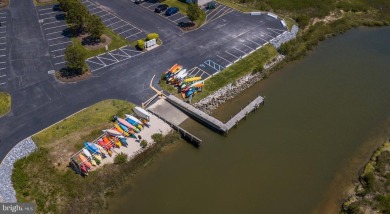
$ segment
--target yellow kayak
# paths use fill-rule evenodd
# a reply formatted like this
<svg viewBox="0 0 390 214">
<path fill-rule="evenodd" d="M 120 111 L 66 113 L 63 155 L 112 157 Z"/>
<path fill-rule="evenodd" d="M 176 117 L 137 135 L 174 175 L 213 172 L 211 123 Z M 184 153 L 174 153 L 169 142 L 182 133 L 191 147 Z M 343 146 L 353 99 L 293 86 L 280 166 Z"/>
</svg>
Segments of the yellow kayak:
<svg viewBox="0 0 390 214">
<path fill-rule="evenodd" d="M 97 160 L 102 161 L 102 159 L 100 155 L 98 154 L 92 154 L 93 157 Z"/>
<path fill-rule="evenodd" d="M 122 129 L 118 124 L 114 124 L 115 128 L 125 136 L 127 137 L 130 135 Z"/>
<path fill-rule="evenodd" d="M 115 139 L 115 143 L 118 147 L 122 146 L 122 144 L 118 139 L 118 138 Z"/>
<path fill-rule="evenodd" d="M 197 81 L 201 79 L 201 77 L 191 77 L 193 78 L 188 78 L 183 81 L 185 82 L 190 82 Z"/>
</svg>

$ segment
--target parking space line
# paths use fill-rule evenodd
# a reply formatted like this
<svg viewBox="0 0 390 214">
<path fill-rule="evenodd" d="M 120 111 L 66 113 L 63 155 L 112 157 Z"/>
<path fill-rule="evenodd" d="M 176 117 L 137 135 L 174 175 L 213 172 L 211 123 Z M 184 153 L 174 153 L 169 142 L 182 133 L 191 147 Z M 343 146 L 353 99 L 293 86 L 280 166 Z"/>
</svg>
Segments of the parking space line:
<svg viewBox="0 0 390 214">
<path fill-rule="evenodd" d="M 67 43 L 72 43 L 72 41 L 67 41 L 65 42 L 58 43 L 51 45 L 48 46 L 54 46 Z"/>
<path fill-rule="evenodd" d="M 245 54 L 247 53 L 243 51 L 241 51 L 241 50 L 234 47 L 233 48 L 235 49 Z"/>
<path fill-rule="evenodd" d="M 146 7 L 149 8 L 157 4 L 158 4 L 160 3 L 157 3 L 153 4 Z"/>
<path fill-rule="evenodd" d="M 118 29 L 123 27 L 124 26 L 120 26 L 112 29 L 114 31 Z M 135 28 L 130 28 L 133 29 Z"/>
<path fill-rule="evenodd" d="M 61 27 L 67 27 L 67 25 L 60 25 L 58 26 L 52 27 L 44 29 L 45 30 L 47 30 L 56 28 Z"/>
<path fill-rule="evenodd" d="M 246 39 L 249 41 L 257 45 L 261 45 L 255 42 L 250 39 Z"/>
<path fill-rule="evenodd" d="M 3 39 L 7 37 L 5 37 L 0 37 L 0 39 Z"/>
<path fill-rule="evenodd" d="M 119 21 L 112 23 L 108 25 L 106 25 L 107 27 L 120 22 L 123 20 L 119 20 Z M 124 26 L 128 25 L 126 24 L 127 25 L 122 25 Z"/>
<path fill-rule="evenodd" d="M 99 16 L 101 17 L 101 18 L 105 16 L 110 15 L 108 12 L 107 14 Z"/>
<path fill-rule="evenodd" d="M 5 57 L 7 55 L 0 55 L 0 57 Z"/>
<path fill-rule="evenodd" d="M 240 58 L 231 53 L 227 51 L 224 51 L 227 53 L 236 58 Z"/>
<path fill-rule="evenodd" d="M 63 62 L 55 63 L 54 65 L 64 64 L 65 62 L 66 61 L 61 61 Z"/>
<path fill-rule="evenodd" d="M 5 15 L 4 17 L 0 17 L 0 19 L 7 18 Z"/>
<path fill-rule="evenodd" d="M 131 56 L 127 54 L 127 53 L 122 50 L 122 48 L 118 49 L 129 57 L 131 58 Z"/>
<path fill-rule="evenodd" d="M 105 22 L 110 20 L 116 18 L 115 16 L 106 20 L 101 20 Z"/>
<path fill-rule="evenodd" d="M 0 68 L 0 70 L 2 70 L 6 69 L 5 66 L 4 68 Z"/>
<path fill-rule="evenodd" d="M 3 77 L 7 76 L 4 74 L 5 75 L 1 75 L 0 78 Z"/>
<path fill-rule="evenodd" d="M 5 82 L 1 83 L 0 84 L 1 85 L 3 85 L 7 83 Z"/>
<path fill-rule="evenodd" d="M 110 53 L 107 53 L 112 57 L 118 62 L 120 61 Z"/>
<path fill-rule="evenodd" d="M 56 21 L 47 23 L 43 23 L 42 25 L 53 24 L 53 23 L 64 22 L 62 20 L 60 21 Z"/>
<path fill-rule="evenodd" d="M 106 64 L 98 57 L 96 57 L 99 61 L 103 63 L 104 66 L 107 66 L 107 64 Z"/>
<path fill-rule="evenodd" d="M 136 35 L 140 33 L 142 33 L 142 31 L 139 32 L 126 37 L 124 38 L 126 39 L 132 36 Z"/>
<path fill-rule="evenodd" d="M 261 33 L 264 34 L 273 38 L 276 38 L 264 32 Z"/>
<path fill-rule="evenodd" d="M 5 41 L 4 43 L 0 43 L 1 44 L 6 44 Z"/>
<path fill-rule="evenodd" d="M 106 58 L 104 57 L 98 56 L 97 58 L 101 59 L 99 58 L 103 59 L 116 62 L 120 62 L 115 58 L 114 59 L 116 60 Z"/>
<path fill-rule="evenodd" d="M 6 50 L 6 48 L 2 48 L 1 50 L 0 48 L 0 52 L 2 50 Z"/>
<path fill-rule="evenodd" d="M 64 38 L 64 36 L 60 36 L 62 37 L 50 38 L 52 39 L 47 39 L 48 41 L 61 38 Z"/>
<path fill-rule="evenodd" d="M 7 62 L 0 62 L 0 64 L 5 64 Z"/>
<path fill-rule="evenodd" d="M 129 31 L 133 29 L 136 29 L 134 28 L 130 28 L 132 29 L 128 29 L 117 34 L 121 34 L 125 32 Z M 122 25 L 121 27 L 123 27 Z"/>
<path fill-rule="evenodd" d="M 0 28 L 5 28 L 7 26 L 1 26 Z"/>
<path fill-rule="evenodd" d="M 268 42 L 268 40 L 266 40 L 258 36 L 254 35 L 255 37 L 260 39 L 266 42 Z"/>
<path fill-rule="evenodd" d="M 251 50 L 255 50 L 254 49 L 248 46 L 243 43 L 240 43 L 243 45 L 251 49 Z"/>
<path fill-rule="evenodd" d="M 60 48 L 62 49 L 57 49 L 49 52 L 53 52 L 51 53 L 63 50 L 67 49 L 65 48 Z"/>
<path fill-rule="evenodd" d="M 57 56 L 55 56 L 52 58 L 57 58 L 62 57 L 65 55 L 61 55 Z"/>
<path fill-rule="evenodd" d="M 45 34 L 48 35 L 49 35 L 61 32 L 62 34 L 63 30 L 54 32 L 50 33 Z"/>
<path fill-rule="evenodd" d="M 174 15 L 179 15 L 179 13 L 176 13 L 166 18 L 169 19 L 171 17 L 176 16 Z M 171 21 L 171 20 L 170 19 L 170 21 Z"/>
<path fill-rule="evenodd" d="M 186 18 L 186 16 L 184 16 L 180 18 L 173 21 L 174 22 L 175 22 L 181 19 Z"/>
<path fill-rule="evenodd" d="M 108 66 L 102 62 L 104 64 L 96 63 L 98 62 L 89 61 L 87 58 L 86 62 L 92 63 L 100 65 L 104 65 L 102 66 L 104 67 Z M 101 60 L 100 59 L 100 61 L 101 61 Z"/>
<path fill-rule="evenodd" d="M 103 10 L 100 11 L 95 13 L 91 13 L 96 15 L 98 15 L 96 14 L 103 12 L 107 12 Z"/>
<path fill-rule="evenodd" d="M 218 72 L 222 70 L 223 70 L 224 67 L 218 64 L 211 60 L 207 60 L 203 63 L 205 64 L 212 68 Z M 218 67 L 218 68 L 216 67 L 217 65 Z"/>
<path fill-rule="evenodd" d="M 277 29 L 273 28 L 267 28 L 267 29 L 276 33 L 279 33 L 274 31 L 276 30 L 277 31 L 285 32 L 286 30 Z"/>
<path fill-rule="evenodd" d="M 52 8 L 45 8 L 43 9 L 39 9 L 39 11 L 49 10 L 50 9 L 54 9 Z"/>
<path fill-rule="evenodd" d="M 218 55 L 215 55 L 218 57 L 226 61 L 230 64 L 233 63 L 224 58 Z"/>
<path fill-rule="evenodd" d="M 125 53 L 127 55 L 123 55 L 116 53 L 108 53 L 111 55 L 122 56 L 120 57 L 132 58 L 130 56 Z M 122 50 L 122 52 L 123 52 L 123 51 Z M 115 56 L 113 56 L 113 57 L 114 57 Z"/>
<path fill-rule="evenodd" d="M 51 14 L 58 13 L 58 11 L 53 11 L 55 12 L 51 12 L 39 14 L 40 15 L 44 15 Z"/>
</svg>

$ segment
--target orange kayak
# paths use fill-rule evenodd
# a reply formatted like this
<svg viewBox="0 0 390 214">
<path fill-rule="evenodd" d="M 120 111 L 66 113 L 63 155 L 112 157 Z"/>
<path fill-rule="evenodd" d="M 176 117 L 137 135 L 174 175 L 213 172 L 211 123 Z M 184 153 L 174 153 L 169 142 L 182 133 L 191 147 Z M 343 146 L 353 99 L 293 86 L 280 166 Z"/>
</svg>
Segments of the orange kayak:
<svg viewBox="0 0 390 214">
<path fill-rule="evenodd" d="M 170 69 L 167 69 L 169 70 L 164 73 L 168 73 L 174 70 L 178 65 L 179 64 L 177 64 L 173 65 Z"/>
<path fill-rule="evenodd" d="M 91 169 L 92 167 L 92 165 L 83 154 L 79 154 L 79 157 L 84 164 L 89 168 Z"/>
</svg>

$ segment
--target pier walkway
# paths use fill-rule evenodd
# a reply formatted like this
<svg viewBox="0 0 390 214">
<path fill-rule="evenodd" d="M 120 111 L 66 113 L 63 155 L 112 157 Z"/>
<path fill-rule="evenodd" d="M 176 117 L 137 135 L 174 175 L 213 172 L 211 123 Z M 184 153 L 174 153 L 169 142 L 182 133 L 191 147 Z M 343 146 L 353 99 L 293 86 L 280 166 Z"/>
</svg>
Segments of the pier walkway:
<svg viewBox="0 0 390 214">
<path fill-rule="evenodd" d="M 226 133 L 233 127 L 241 120 L 246 117 L 249 113 L 256 109 L 262 104 L 264 103 L 264 98 L 260 96 L 255 99 L 252 102 L 233 117 L 226 123 L 224 123 L 217 119 L 209 115 L 187 103 L 176 97 L 172 95 L 166 96 L 166 100 L 175 106 L 191 116 L 195 119 L 202 123 L 219 132 Z"/>
</svg>

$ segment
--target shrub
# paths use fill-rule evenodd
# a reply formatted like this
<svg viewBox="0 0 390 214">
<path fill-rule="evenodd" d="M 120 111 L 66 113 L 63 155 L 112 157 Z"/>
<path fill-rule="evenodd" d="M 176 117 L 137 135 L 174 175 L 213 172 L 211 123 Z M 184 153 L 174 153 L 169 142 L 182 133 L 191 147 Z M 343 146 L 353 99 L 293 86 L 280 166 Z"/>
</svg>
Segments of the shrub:
<svg viewBox="0 0 390 214">
<path fill-rule="evenodd" d="M 159 133 L 156 133 L 151 136 L 154 141 L 154 142 L 158 143 L 159 142 L 163 142 L 161 141 L 165 138 L 164 137 L 163 135 Z"/>
<path fill-rule="evenodd" d="M 155 33 L 151 33 L 147 35 L 147 40 L 150 40 L 154 39 L 158 40 L 159 38 L 159 34 Z"/>
<path fill-rule="evenodd" d="M 139 40 L 137 40 L 137 44 L 138 48 L 140 48 L 142 50 L 146 49 L 145 48 L 145 41 L 141 39 Z"/>
<path fill-rule="evenodd" d="M 128 158 L 127 154 L 126 154 L 122 152 L 118 154 L 114 159 L 114 164 L 122 164 L 127 162 Z"/>
<path fill-rule="evenodd" d="M 140 144 L 142 148 L 146 148 L 148 143 L 146 140 L 142 140 Z"/>
</svg>

